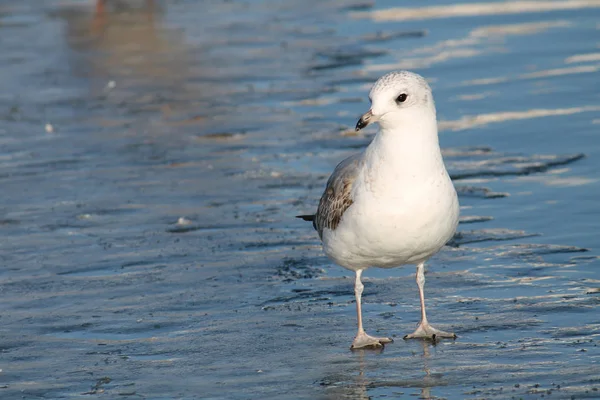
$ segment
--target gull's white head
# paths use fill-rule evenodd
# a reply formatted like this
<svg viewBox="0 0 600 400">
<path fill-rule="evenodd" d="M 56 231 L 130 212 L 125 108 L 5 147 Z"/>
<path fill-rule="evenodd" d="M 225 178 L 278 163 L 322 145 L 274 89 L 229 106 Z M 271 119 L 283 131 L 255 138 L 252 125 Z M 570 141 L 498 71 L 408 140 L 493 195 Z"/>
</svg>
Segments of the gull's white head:
<svg viewBox="0 0 600 400">
<path fill-rule="evenodd" d="M 395 71 L 387 74 L 378 79 L 370 91 L 369 98 L 371 102 L 371 109 L 360 118 L 356 126 L 357 131 L 365 127 L 372 122 L 379 122 L 383 128 L 396 126 L 407 114 L 417 110 L 424 110 L 432 112 L 435 118 L 435 106 L 431 90 L 425 79 L 420 75 L 407 71 Z"/>
</svg>

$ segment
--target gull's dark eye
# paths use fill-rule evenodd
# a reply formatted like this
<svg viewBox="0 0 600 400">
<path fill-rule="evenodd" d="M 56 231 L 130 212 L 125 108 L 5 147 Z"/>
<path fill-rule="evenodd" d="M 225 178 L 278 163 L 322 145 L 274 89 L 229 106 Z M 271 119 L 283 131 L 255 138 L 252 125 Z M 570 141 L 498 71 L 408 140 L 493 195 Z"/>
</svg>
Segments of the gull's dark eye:
<svg viewBox="0 0 600 400">
<path fill-rule="evenodd" d="M 404 93 L 400 94 L 396 99 L 397 104 L 398 103 L 402 103 L 402 102 L 406 101 L 407 97 L 408 96 Z"/>
</svg>

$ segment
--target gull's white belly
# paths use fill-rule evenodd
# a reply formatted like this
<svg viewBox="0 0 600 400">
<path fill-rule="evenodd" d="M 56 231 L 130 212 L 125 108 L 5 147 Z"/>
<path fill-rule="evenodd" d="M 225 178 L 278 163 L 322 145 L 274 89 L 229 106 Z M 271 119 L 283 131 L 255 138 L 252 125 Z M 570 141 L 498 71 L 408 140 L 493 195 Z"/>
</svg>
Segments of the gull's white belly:
<svg viewBox="0 0 600 400">
<path fill-rule="evenodd" d="M 336 229 L 324 231 L 323 241 L 325 253 L 342 266 L 351 270 L 362 269 L 373 266 L 387 268 L 422 262 L 437 252 L 453 235 L 457 226 L 459 213 L 457 195 L 451 182 L 447 175 L 441 179 L 427 183 L 421 182 L 419 189 L 408 187 L 403 190 L 398 187 L 386 193 L 375 194 L 365 191 L 345 213 Z"/>
</svg>

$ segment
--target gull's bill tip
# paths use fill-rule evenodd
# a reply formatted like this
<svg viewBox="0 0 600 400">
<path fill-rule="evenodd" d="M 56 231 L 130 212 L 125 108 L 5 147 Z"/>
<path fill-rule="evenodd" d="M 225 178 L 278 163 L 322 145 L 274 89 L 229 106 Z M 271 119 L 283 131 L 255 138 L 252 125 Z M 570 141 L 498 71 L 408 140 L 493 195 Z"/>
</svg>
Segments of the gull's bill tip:
<svg viewBox="0 0 600 400">
<path fill-rule="evenodd" d="M 372 110 L 369 110 L 369 111 L 361 116 L 356 125 L 355 131 L 359 131 L 368 125 L 372 122 L 372 116 L 373 118 Z"/>
</svg>

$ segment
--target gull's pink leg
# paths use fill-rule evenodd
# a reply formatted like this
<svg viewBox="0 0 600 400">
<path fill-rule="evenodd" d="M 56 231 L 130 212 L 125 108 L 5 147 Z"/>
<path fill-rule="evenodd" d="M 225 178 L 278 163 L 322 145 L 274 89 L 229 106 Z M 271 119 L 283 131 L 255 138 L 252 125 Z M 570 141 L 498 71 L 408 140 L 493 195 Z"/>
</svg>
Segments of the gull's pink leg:
<svg viewBox="0 0 600 400">
<path fill-rule="evenodd" d="M 106 24 L 106 0 L 96 0 L 95 11 L 92 23 L 91 29 L 94 34 L 98 34 L 101 30 Z"/>
<path fill-rule="evenodd" d="M 356 270 L 355 291 L 357 313 L 358 327 L 358 333 L 352 344 L 351 349 L 355 349 L 369 347 L 382 347 L 384 344 L 393 342 L 392 339 L 385 337 L 373 337 L 367 334 L 366 333 L 363 328 L 361 305 L 361 298 L 364 287 L 361 281 L 362 270 Z"/>
<path fill-rule="evenodd" d="M 106 0 L 96 0 L 95 14 L 98 15 L 104 14 L 105 10 L 105 4 Z"/>
<path fill-rule="evenodd" d="M 414 333 L 404 336 L 404 339 L 421 338 L 425 338 L 435 340 L 438 338 L 456 338 L 457 336 L 453 333 L 441 331 L 431 326 L 428 322 L 426 314 L 425 305 L 424 286 L 425 282 L 424 269 L 424 262 L 417 265 L 416 280 L 419 290 L 421 309 L 421 321 Z"/>
</svg>

